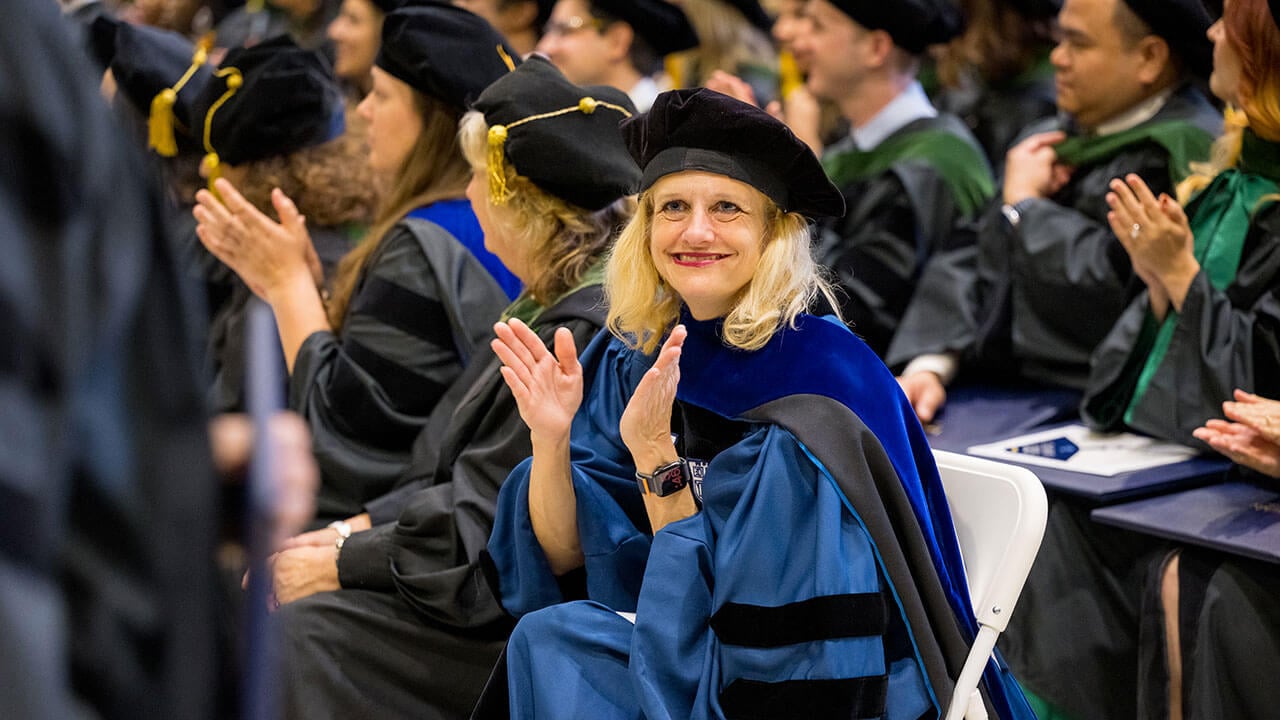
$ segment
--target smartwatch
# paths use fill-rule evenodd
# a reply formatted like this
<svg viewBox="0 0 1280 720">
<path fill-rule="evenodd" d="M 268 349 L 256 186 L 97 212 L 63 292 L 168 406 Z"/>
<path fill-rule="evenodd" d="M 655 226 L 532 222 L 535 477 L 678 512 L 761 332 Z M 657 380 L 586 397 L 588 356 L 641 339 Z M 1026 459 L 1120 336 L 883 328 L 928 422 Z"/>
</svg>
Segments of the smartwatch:
<svg viewBox="0 0 1280 720">
<path fill-rule="evenodd" d="M 691 475 L 688 463 L 683 457 L 659 467 L 650 474 L 636 471 L 636 481 L 642 495 L 650 494 L 660 497 L 666 497 L 684 488 L 689 482 Z"/>
</svg>

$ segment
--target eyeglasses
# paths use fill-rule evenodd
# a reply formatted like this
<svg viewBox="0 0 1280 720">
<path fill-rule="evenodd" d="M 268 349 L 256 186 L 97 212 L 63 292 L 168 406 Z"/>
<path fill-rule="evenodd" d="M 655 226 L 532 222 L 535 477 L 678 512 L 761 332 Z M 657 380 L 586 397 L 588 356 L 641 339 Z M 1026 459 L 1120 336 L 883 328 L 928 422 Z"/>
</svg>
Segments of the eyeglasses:
<svg viewBox="0 0 1280 720">
<path fill-rule="evenodd" d="M 543 33 L 544 37 L 559 37 L 566 36 L 587 28 L 598 30 L 603 29 L 604 24 L 601 20 L 592 17 L 572 16 L 563 21 L 551 21 L 544 26 Z"/>
</svg>

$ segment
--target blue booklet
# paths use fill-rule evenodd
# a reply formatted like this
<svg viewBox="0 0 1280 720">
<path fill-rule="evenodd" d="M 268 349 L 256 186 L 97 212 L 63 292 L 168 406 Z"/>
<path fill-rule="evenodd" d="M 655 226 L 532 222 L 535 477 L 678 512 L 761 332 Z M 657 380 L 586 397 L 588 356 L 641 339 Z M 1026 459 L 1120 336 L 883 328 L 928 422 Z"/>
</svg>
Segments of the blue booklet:
<svg viewBox="0 0 1280 720">
<path fill-rule="evenodd" d="M 1264 561 L 1280 563 L 1280 490 L 1239 482 L 1231 482 L 1203 487 L 1097 509 L 1090 516 L 1098 522 Z"/>
</svg>

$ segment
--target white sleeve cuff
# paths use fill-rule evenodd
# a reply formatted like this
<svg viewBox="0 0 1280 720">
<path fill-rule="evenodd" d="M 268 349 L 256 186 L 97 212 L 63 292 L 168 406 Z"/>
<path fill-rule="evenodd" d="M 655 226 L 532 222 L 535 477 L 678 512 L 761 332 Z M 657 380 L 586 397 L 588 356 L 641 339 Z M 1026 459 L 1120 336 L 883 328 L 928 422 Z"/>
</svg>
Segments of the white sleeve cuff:
<svg viewBox="0 0 1280 720">
<path fill-rule="evenodd" d="M 911 360 L 901 374 L 904 377 L 920 372 L 932 372 L 937 375 L 944 386 L 950 384 L 958 370 L 958 357 L 956 353 L 946 352 L 948 353 L 929 354 L 921 355 Z"/>
</svg>

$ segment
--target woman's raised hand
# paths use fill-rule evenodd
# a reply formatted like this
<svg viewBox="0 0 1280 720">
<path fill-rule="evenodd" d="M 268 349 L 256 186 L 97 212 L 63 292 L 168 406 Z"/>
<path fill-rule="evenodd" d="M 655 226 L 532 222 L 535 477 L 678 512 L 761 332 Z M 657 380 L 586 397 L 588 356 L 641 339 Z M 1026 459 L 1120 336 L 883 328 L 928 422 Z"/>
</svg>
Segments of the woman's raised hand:
<svg viewBox="0 0 1280 720">
<path fill-rule="evenodd" d="M 677 325 L 664 343 L 653 365 L 642 377 L 626 407 L 620 420 L 621 438 L 637 463 L 637 469 L 647 472 L 660 464 L 674 460 L 674 448 L 671 438 L 671 416 L 680 377 L 679 360 L 687 333 L 684 325 Z"/>
<path fill-rule="evenodd" d="M 554 338 L 554 356 L 544 345 L 542 339 L 520 320 L 513 319 L 494 325 L 496 337 L 490 345 L 502 362 L 501 374 L 516 399 L 520 414 L 535 438 L 554 442 L 567 440 L 573 418 L 582 402 L 583 376 L 572 334 L 567 328 L 557 328 Z"/>
<path fill-rule="evenodd" d="M 315 282 L 314 252 L 304 219 L 291 199 L 278 189 L 272 191 L 272 202 L 282 222 L 278 223 L 249 203 L 227 179 L 218 179 L 214 185 L 221 199 L 203 188 L 196 195 L 197 204 L 192 212 L 198 222 L 196 234 L 211 253 L 237 273 L 255 294 L 270 302 L 273 293 L 304 273 Z"/>
</svg>

